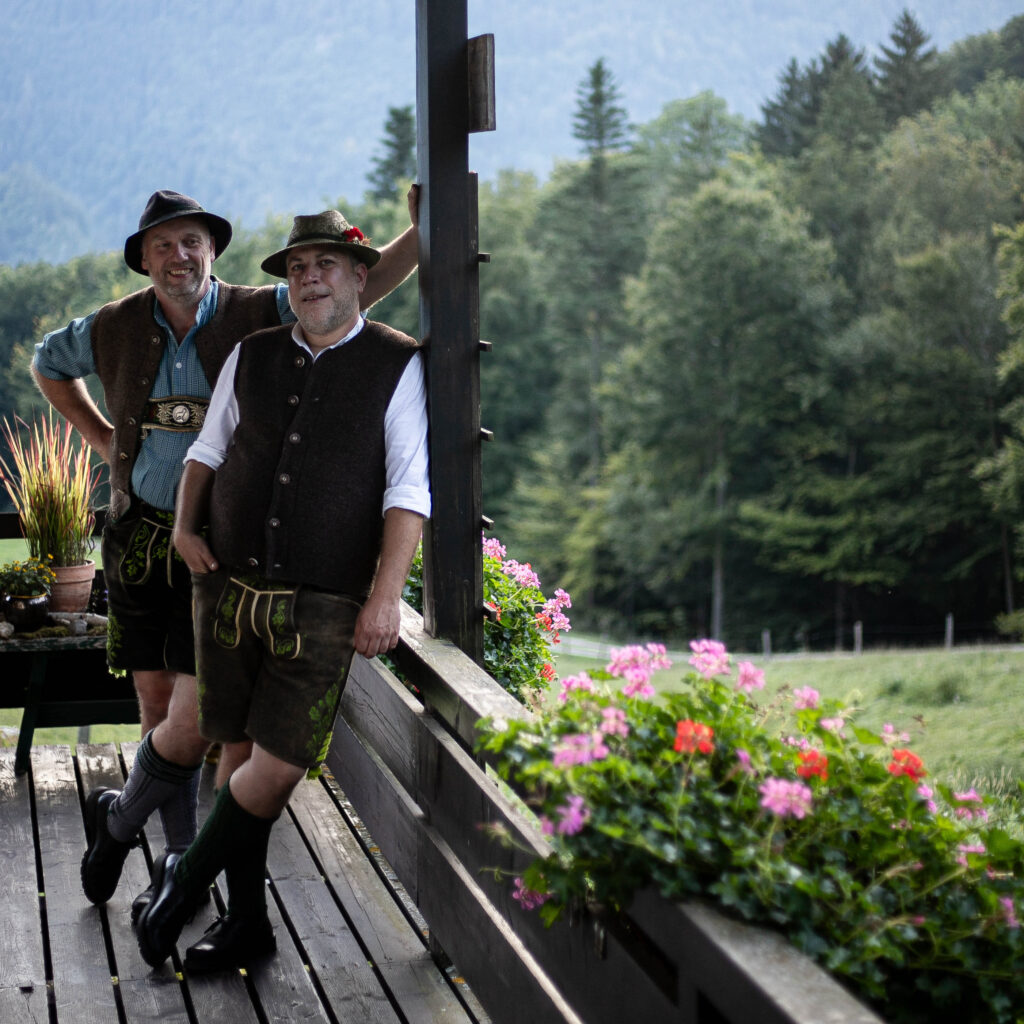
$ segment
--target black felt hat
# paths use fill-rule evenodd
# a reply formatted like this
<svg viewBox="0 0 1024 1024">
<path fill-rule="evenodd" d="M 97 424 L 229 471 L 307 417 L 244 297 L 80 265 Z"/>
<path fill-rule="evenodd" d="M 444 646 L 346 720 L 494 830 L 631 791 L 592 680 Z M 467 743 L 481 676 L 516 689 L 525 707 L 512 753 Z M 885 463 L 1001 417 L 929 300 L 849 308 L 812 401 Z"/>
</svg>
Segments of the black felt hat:
<svg viewBox="0 0 1024 1024">
<path fill-rule="evenodd" d="M 126 264 L 137 273 L 148 276 L 142 265 L 142 240 L 146 231 L 157 225 L 180 217 L 201 217 L 207 224 L 215 244 L 215 258 L 225 250 L 232 237 L 232 227 L 228 221 L 204 210 L 195 199 L 173 191 L 159 190 L 149 198 L 139 222 L 139 229 L 125 241 L 124 256 Z"/>
<path fill-rule="evenodd" d="M 296 215 L 286 246 L 266 258 L 261 265 L 261 269 L 274 276 L 287 278 L 286 262 L 288 252 L 295 248 L 316 245 L 332 246 L 347 251 L 369 268 L 374 266 L 380 258 L 380 252 L 372 246 L 359 228 L 350 224 L 339 211 L 333 209 L 314 215 Z"/>
</svg>

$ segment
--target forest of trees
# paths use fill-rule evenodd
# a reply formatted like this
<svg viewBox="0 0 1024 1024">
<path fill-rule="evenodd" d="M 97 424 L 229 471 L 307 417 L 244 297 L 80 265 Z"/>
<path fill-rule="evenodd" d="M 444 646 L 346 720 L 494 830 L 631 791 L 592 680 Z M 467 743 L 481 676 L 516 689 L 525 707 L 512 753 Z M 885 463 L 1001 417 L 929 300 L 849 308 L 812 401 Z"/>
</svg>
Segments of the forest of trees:
<svg viewBox="0 0 1024 1024">
<path fill-rule="evenodd" d="M 608 59 L 582 70 L 572 121 L 579 158 L 559 163 L 547 182 L 511 168 L 480 187 L 481 248 L 493 255 L 481 274 L 481 334 L 494 344 L 482 365 L 482 419 L 496 438 L 484 451 L 484 508 L 510 555 L 534 565 L 548 589 L 563 586 L 574 595 L 574 624 L 622 638 L 716 636 L 735 649 L 754 649 L 769 628 L 775 649 L 848 644 L 854 621 L 864 622 L 866 643 L 927 643 L 941 638 L 947 614 L 956 617 L 958 639 L 993 637 L 1021 622 L 1015 606 L 1024 556 L 1024 16 L 940 53 L 930 46 L 926 27 L 905 11 L 875 58 L 841 35 L 804 67 L 791 61 L 757 123 L 746 122 L 711 92 L 669 101 L 651 122 L 632 125 Z M 26 372 L 32 345 L 46 331 L 140 285 L 116 253 L 54 265 L 0 267 L 0 413 L 26 415 L 39 403 Z M 370 235 L 385 242 L 406 224 L 404 195 L 416 143 L 411 108 L 391 108 L 365 200 L 345 212 Z M 260 284 L 259 260 L 288 232 L 284 217 L 238 235 L 215 269 L 226 280 Z M 412 281 L 375 308 L 375 316 L 416 334 L 418 297 Z"/>
</svg>

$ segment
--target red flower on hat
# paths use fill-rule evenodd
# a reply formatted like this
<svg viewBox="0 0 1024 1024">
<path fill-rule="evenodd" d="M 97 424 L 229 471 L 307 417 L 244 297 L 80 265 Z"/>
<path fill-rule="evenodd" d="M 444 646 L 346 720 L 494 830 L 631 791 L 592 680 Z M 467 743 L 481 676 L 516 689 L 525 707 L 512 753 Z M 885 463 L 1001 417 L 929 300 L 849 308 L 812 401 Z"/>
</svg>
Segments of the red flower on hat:
<svg viewBox="0 0 1024 1024">
<path fill-rule="evenodd" d="M 365 237 L 361 230 L 355 226 L 351 226 L 343 233 L 343 237 L 347 242 L 362 241 L 366 238 Z"/>
</svg>

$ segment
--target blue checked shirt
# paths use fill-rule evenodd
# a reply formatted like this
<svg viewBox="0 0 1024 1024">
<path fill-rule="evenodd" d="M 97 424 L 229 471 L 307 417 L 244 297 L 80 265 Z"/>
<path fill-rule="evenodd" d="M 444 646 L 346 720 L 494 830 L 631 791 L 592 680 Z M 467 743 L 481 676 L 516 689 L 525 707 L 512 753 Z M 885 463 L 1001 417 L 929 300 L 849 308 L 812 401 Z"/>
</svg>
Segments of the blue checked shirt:
<svg viewBox="0 0 1024 1024">
<path fill-rule="evenodd" d="M 216 311 L 219 290 L 217 280 L 213 279 L 210 289 L 201 301 L 196 316 L 196 322 L 182 341 L 178 343 L 162 312 L 159 302 L 154 299 L 154 317 L 165 334 L 167 342 L 150 396 L 154 400 L 180 395 L 209 400 L 213 391 L 203 370 L 194 341 L 197 330 L 208 322 Z M 187 431 L 150 430 L 144 436 L 132 475 L 132 490 L 142 501 L 162 510 L 173 511 L 178 483 L 187 451 L 199 433 Z M 66 327 L 48 334 L 37 344 L 33 364 L 40 374 L 51 379 L 64 380 L 86 377 L 96 372 L 92 353 L 91 326 L 96 311 L 72 321 Z M 283 283 L 276 286 L 278 312 L 282 323 L 293 322 L 295 318 L 289 307 L 287 285 Z"/>
</svg>

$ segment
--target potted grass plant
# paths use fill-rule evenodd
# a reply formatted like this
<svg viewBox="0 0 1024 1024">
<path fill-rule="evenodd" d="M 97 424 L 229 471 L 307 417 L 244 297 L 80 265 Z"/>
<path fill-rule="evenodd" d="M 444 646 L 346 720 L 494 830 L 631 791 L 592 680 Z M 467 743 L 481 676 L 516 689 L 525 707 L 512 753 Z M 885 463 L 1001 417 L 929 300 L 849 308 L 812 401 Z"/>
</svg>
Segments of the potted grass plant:
<svg viewBox="0 0 1024 1024">
<path fill-rule="evenodd" d="M 10 452 L 10 464 L 0 457 L 4 486 L 16 509 L 31 558 L 44 562 L 53 569 L 56 579 L 50 589 L 50 609 L 56 611 L 82 611 L 87 608 L 96 565 L 92 558 L 95 519 L 92 508 L 100 471 L 91 464 L 91 448 L 84 442 L 75 442 L 71 423 L 56 420 L 52 411 L 31 426 L 16 416 L 14 424 L 4 418 L 3 435 Z"/>
</svg>

